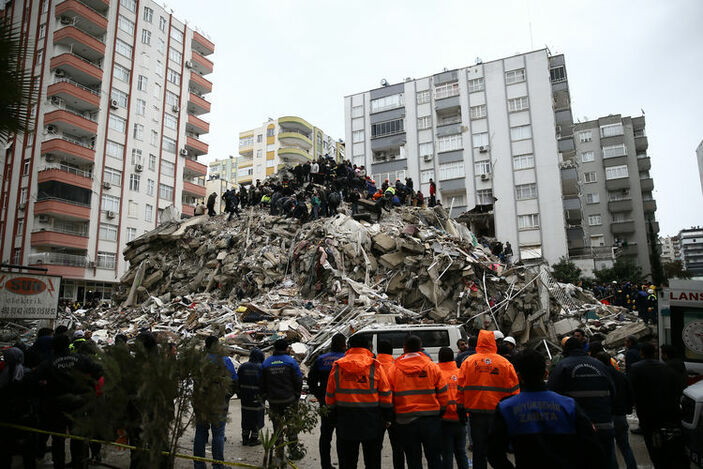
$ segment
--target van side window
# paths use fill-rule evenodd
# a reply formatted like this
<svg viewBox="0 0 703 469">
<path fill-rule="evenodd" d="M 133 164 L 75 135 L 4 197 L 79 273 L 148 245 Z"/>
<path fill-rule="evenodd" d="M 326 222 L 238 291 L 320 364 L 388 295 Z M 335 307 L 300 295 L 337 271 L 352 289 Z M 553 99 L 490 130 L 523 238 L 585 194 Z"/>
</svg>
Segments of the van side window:
<svg viewBox="0 0 703 469">
<path fill-rule="evenodd" d="M 444 347 L 450 345 L 449 334 L 447 330 L 418 330 L 414 332 L 422 340 L 423 348 L 436 347 Z"/>
<path fill-rule="evenodd" d="M 382 341 L 389 341 L 394 349 L 402 349 L 404 344 L 405 338 L 410 335 L 408 331 L 386 331 L 382 332 L 377 332 L 377 343 L 380 343 Z"/>
</svg>

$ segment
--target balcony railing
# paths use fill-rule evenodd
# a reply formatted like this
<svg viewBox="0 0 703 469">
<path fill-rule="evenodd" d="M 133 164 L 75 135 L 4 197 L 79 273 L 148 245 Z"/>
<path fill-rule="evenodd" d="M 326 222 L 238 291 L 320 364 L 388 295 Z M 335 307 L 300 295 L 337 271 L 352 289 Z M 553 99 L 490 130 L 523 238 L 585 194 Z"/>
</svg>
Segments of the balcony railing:
<svg viewBox="0 0 703 469">
<path fill-rule="evenodd" d="M 79 0 L 73 0 L 78 3 L 82 6 L 95 13 L 105 18 L 106 18 L 106 14 L 104 13 L 102 13 L 92 7 L 88 5 L 84 2 Z"/>
<path fill-rule="evenodd" d="M 46 252 L 42 253 L 29 254 L 29 264 L 44 264 L 57 265 L 72 266 L 85 267 L 87 264 L 87 260 L 86 256 L 54 252 Z"/>
<path fill-rule="evenodd" d="M 69 137 L 65 135 L 60 135 L 54 134 L 56 135 L 49 135 L 49 137 L 44 141 L 51 140 L 58 138 L 82 147 L 92 150 L 95 150 L 94 145 L 87 144 L 71 137 Z"/>
<path fill-rule="evenodd" d="M 92 172 L 79 169 L 64 164 L 56 163 L 52 164 L 48 163 L 38 170 L 41 171 L 52 169 L 57 169 L 68 173 L 87 178 L 92 179 Z"/>
<path fill-rule="evenodd" d="M 55 78 L 53 83 L 68 83 L 73 85 L 83 90 L 93 94 L 97 96 L 100 96 L 100 92 L 79 83 L 71 79 L 67 78 L 57 78 L 59 77 Z"/>
<path fill-rule="evenodd" d="M 69 55 L 75 57 L 80 60 L 98 68 L 102 70 L 103 69 L 101 61 L 94 61 L 86 58 L 75 53 L 71 51 L 67 51 L 65 52 L 59 52 L 56 56 L 63 55 Z"/>
<path fill-rule="evenodd" d="M 48 228 L 48 230 L 71 235 L 81 236 L 88 237 L 88 224 L 78 225 L 71 223 L 66 223 L 55 219 L 54 224 L 51 228 Z"/>
<path fill-rule="evenodd" d="M 37 197 L 37 202 L 46 201 L 56 201 L 70 204 L 82 207 L 89 207 L 92 205 L 89 203 L 85 203 L 71 200 L 60 197 L 43 194 L 39 194 Z"/>
<path fill-rule="evenodd" d="M 58 110 L 62 110 L 70 113 L 82 118 L 90 121 L 96 123 L 98 122 L 95 116 L 97 116 L 97 113 L 86 112 L 82 112 L 75 110 L 72 108 L 68 107 L 63 104 L 51 104 Z"/>
</svg>

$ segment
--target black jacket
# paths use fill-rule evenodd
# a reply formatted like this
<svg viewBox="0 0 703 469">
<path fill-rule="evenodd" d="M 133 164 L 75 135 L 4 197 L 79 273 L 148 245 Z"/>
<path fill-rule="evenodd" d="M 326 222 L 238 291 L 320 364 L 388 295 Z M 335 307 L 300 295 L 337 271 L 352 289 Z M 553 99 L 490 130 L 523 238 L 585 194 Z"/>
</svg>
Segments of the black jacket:
<svg viewBox="0 0 703 469">
<path fill-rule="evenodd" d="M 632 413 L 634 404 L 634 395 L 629 378 L 623 373 L 617 370 L 612 366 L 607 367 L 611 378 L 615 386 L 615 396 L 613 400 L 612 413 L 619 416 L 627 415 Z"/>
<path fill-rule="evenodd" d="M 679 376 L 671 367 L 657 360 L 651 359 L 644 359 L 633 365 L 630 374 L 635 400 L 635 405 L 641 428 L 648 430 L 653 430 L 667 425 L 676 426 L 680 425 L 680 400 L 683 390 Z"/>
<path fill-rule="evenodd" d="M 286 353 L 279 353 L 269 357 L 263 362 L 262 369 L 262 393 L 270 404 L 277 405 L 291 404 L 295 402 L 300 398 L 302 387 L 302 374 L 298 365 L 295 359 Z"/>
</svg>

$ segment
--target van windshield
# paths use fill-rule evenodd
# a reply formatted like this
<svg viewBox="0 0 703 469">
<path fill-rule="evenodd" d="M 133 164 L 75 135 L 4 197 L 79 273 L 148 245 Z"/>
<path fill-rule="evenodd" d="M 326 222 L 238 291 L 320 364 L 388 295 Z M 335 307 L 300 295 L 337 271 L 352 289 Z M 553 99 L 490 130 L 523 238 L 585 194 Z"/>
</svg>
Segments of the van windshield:
<svg viewBox="0 0 703 469">
<path fill-rule="evenodd" d="M 405 338 L 409 335 L 413 334 L 419 336 L 421 340 L 424 348 L 433 347 L 444 347 L 450 345 L 449 332 L 445 329 L 441 329 L 437 330 L 417 330 L 389 331 L 377 332 L 377 344 L 384 340 L 389 341 L 394 349 L 403 348 Z"/>
</svg>

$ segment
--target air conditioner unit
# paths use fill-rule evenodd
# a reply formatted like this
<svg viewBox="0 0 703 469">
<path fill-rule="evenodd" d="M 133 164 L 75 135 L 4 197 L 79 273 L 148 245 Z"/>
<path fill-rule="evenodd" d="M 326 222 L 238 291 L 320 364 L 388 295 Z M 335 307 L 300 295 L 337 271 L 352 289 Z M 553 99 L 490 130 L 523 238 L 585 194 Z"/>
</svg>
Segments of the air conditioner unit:
<svg viewBox="0 0 703 469">
<path fill-rule="evenodd" d="M 143 165 L 141 164 L 136 164 L 135 167 L 135 171 L 138 172 L 142 172 L 143 170 Z"/>
<path fill-rule="evenodd" d="M 432 155 L 428 154 L 426 155 L 424 155 L 424 160 L 425 162 L 429 162 L 432 161 L 433 157 Z"/>
<path fill-rule="evenodd" d="M 180 151 L 180 155 L 183 156 L 188 156 L 189 153 L 187 149 L 183 148 Z"/>
<path fill-rule="evenodd" d="M 481 153 L 485 153 L 489 151 L 489 146 L 480 146 L 479 148 L 479 152 Z"/>
<path fill-rule="evenodd" d="M 96 267 L 96 263 L 93 261 L 89 261 L 88 263 L 88 267 L 90 268 L 94 268 Z"/>
<path fill-rule="evenodd" d="M 64 25 L 69 25 L 74 23 L 74 19 L 70 17 L 66 16 L 61 16 L 60 21 L 61 24 Z"/>
<path fill-rule="evenodd" d="M 490 175 L 486 174 L 482 174 L 481 176 L 481 180 L 484 181 L 489 181 L 490 179 Z"/>
<path fill-rule="evenodd" d="M 389 154 L 388 157 L 390 159 L 395 159 L 397 155 L 393 154 Z"/>
<path fill-rule="evenodd" d="M 172 108 L 172 110 L 174 113 L 178 113 L 180 110 L 179 106 L 174 105 Z"/>
<path fill-rule="evenodd" d="M 47 154 L 45 157 L 45 161 L 48 162 L 53 162 L 55 160 L 54 155 L 50 154 Z"/>
<path fill-rule="evenodd" d="M 20 211 L 21 210 L 25 210 L 26 204 L 24 203 L 20 203 L 18 207 Z"/>
<path fill-rule="evenodd" d="M 55 96 L 54 96 L 52 97 L 51 98 L 51 103 L 58 106 L 59 105 L 61 104 L 61 100 L 59 97 Z"/>
<path fill-rule="evenodd" d="M 118 109 L 118 101 L 114 99 L 110 101 L 110 105 L 111 109 Z"/>
<path fill-rule="evenodd" d="M 186 61 L 185 63 L 185 67 L 190 69 L 191 67 L 192 69 L 192 61 Z"/>
<path fill-rule="evenodd" d="M 65 72 L 63 70 L 59 69 L 58 69 L 54 71 L 56 78 L 63 78 L 65 76 Z"/>
<path fill-rule="evenodd" d="M 467 132 L 468 132 L 469 128 L 466 126 L 461 126 L 460 129 L 462 133 Z"/>
<path fill-rule="evenodd" d="M 104 182 L 103 184 L 103 188 L 107 190 L 111 189 L 111 184 L 108 182 Z"/>
<path fill-rule="evenodd" d="M 44 214 L 43 215 L 39 215 L 38 219 L 39 223 L 48 223 L 49 221 L 49 216 Z"/>
<path fill-rule="evenodd" d="M 107 211 L 106 213 L 106 217 L 109 219 L 111 219 L 115 218 L 116 214 L 114 211 Z"/>
<path fill-rule="evenodd" d="M 57 128 L 53 125 L 48 125 L 47 128 L 47 132 L 50 134 L 56 134 L 57 132 Z"/>
</svg>

